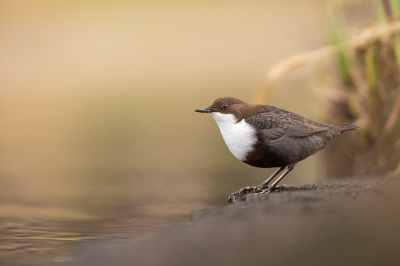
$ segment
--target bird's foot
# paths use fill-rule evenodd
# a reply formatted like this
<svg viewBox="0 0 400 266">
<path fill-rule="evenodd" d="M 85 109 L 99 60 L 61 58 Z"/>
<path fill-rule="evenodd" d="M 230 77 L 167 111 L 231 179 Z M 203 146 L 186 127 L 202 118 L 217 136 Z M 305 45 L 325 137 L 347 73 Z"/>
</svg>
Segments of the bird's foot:
<svg viewBox="0 0 400 266">
<path fill-rule="evenodd" d="M 256 194 L 266 194 L 271 192 L 272 191 L 270 187 L 268 187 L 268 188 Z"/>
<path fill-rule="evenodd" d="M 246 194 L 253 193 L 257 193 L 263 191 L 265 188 L 260 185 L 256 186 L 254 186 L 250 187 L 250 186 L 242 188 L 239 190 L 239 194 L 243 195 L 242 196 Z"/>
<path fill-rule="evenodd" d="M 235 192 L 230 194 L 228 198 L 229 203 L 235 203 L 237 200 L 242 199 L 243 199 L 245 195 L 249 194 L 258 193 L 264 190 L 265 188 L 260 185 L 256 186 L 250 186 L 242 188 L 239 190 Z"/>
<path fill-rule="evenodd" d="M 233 203 L 235 202 L 239 199 L 243 199 L 245 195 L 250 194 L 256 194 L 260 193 L 267 188 L 261 185 L 257 185 L 259 186 L 250 186 L 242 188 L 240 190 L 230 194 L 228 198 L 229 203 Z"/>
<path fill-rule="evenodd" d="M 260 185 L 250 187 L 250 186 L 242 188 L 240 190 L 230 194 L 228 198 L 229 203 L 234 203 L 238 200 L 244 199 L 246 194 L 267 194 L 265 193 L 284 191 L 291 187 L 285 184 L 284 185 L 278 186 L 272 189 L 271 188 L 270 186 L 265 187 Z"/>
<path fill-rule="evenodd" d="M 272 189 L 270 185 L 269 187 L 265 189 L 260 192 L 257 193 L 260 194 L 264 194 L 272 192 L 277 192 L 286 190 L 286 189 L 290 187 L 289 186 L 285 184 L 284 184 L 280 186 L 276 186 L 273 188 Z"/>
</svg>

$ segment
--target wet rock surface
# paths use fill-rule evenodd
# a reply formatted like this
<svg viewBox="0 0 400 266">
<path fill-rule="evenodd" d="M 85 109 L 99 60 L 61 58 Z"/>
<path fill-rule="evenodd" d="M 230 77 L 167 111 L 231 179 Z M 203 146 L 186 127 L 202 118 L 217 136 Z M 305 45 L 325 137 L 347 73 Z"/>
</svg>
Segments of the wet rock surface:
<svg viewBox="0 0 400 266">
<path fill-rule="evenodd" d="M 289 187 L 284 191 L 259 195 L 248 195 L 234 204 L 222 207 L 193 211 L 191 225 L 172 227 L 146 240 L 119 242 L 106 241 L 85 243 L 74 258 L 60 262 L 52 262 L 47 265 L 264 265 L 400 265 L 400 184 L 398 176 L 386 177 L 375 177 L 354 179 L 296 187 Z"/>
</svg>

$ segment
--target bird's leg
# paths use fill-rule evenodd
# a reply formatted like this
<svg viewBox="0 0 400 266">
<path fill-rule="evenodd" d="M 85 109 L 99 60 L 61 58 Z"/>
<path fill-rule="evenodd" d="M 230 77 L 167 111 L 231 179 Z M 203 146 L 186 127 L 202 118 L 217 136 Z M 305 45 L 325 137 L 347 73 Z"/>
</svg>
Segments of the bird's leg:
<svg viewBox="0 0 400 266">
<path fill-rule="evenodd" d="M 275 177 L 286 167 L 280 167 L 265 181 L 261 184 L 257 186 L 254 186 L 250 187 L 250 186 L 242 188 L 239 191 L 240 195 L 242 195 L 250 193 L 256 193 L 261 192 L 267 188 L 268 188 L 268 185 L 274 177 Z"/>
<path fill-rule="evenodd" d="M 265 189 L 274 177 L 278 175 L 285 167 L 281 167 L 279 168 L 265 181 L 260 185 L 259 186 L 263 189 Z"/>
<path fill-rule="evenodd" d="M 228 200 L 232 204 L 245 195 L 251 193 L 256 193 L 261 194 L 270 192 L 277 187 L 277 185 L 289 172 L 293 170 L 295 164 L 292 165 L 288 166 L 288 168 L 272 185 L 268 187 L 268 185 L 274 177 L 278 175 L 285 167 L 281 167 L 274 172 L 269 178 L 260 185 L 252 187 L 248 187 L 242 188 L 240 190 L 229 195 Z M 286 188 L 287 185 L 283 185 L 282 188 Z"/>
<path fill-rule="evenodd" d="M 260 194 L 267 193 L 271 192 L 277 185 L 288 173 L 294 169 L 294 165 L 290 165 L 292 166 L 288 166 L 288 167 L 279 178 L 277 178 L 273 184 L 266 189 L 261 192 Z"/>
</svg>

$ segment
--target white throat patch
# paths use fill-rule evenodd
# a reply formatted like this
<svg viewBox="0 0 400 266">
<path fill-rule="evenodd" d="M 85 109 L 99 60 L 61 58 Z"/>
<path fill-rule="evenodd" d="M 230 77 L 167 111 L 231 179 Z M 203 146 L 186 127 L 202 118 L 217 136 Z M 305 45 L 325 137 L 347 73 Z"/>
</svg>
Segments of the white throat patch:
<svg viewBox="0 0 400 266">
<path fill-rule="evenodd" d="M 223 138 L 226 144 L 233 155 L 239 160 L 244 161 L 248 152 L 252 150 L 253 145 L 256 143 L 257 139 L 256 134 L 256 130 L 249 124 L 243 119 L 237 123 L 234 114 L 224 114 L 217 112 L 213 112 L 212 115 L 214 119 L 217 123 L 220 129 Z"/>
</svg>

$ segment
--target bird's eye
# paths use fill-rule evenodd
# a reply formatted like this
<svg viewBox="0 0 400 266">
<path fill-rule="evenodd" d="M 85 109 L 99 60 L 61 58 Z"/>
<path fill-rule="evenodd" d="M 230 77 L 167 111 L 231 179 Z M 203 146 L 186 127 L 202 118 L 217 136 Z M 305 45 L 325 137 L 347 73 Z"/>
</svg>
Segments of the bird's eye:
<svg viewBox="0 0 400 266">
<path fill-rule="evenodd" d="M 223 104 L 222 107 L 222 109 L 224 109 L 228 108 L 228 105 L 227 104 Z"/>
</svg>

